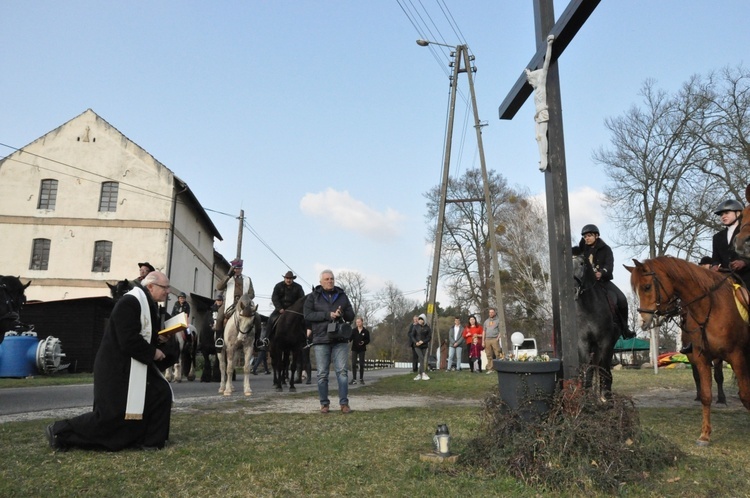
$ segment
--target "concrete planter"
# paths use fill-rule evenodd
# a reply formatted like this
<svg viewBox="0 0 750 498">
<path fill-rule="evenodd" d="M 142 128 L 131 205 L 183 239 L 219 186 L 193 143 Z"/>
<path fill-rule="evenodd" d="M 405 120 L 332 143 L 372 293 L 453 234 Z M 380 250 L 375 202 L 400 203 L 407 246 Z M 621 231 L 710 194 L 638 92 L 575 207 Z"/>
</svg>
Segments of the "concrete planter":
<svg viewBox="0 0 750 498">
<path fill-rule="evenodd" d="M 561 362 L 558 358 L 545 362 L 525 362 L 501 360 L 493 360 L 493 368 L 497 372 L 500 397 L 510 411 L 517 412 L 524 420 L 530 420 L 544 415 L 548 412 L 557 387 L 557 375 L 561 368 Z"/>
</svg>

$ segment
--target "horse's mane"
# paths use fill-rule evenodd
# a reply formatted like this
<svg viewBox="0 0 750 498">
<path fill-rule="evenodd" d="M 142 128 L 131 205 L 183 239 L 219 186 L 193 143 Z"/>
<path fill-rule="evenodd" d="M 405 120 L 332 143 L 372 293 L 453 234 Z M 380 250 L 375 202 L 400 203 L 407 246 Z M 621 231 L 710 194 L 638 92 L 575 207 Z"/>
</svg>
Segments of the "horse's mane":
<svg viewBox="0 0 750 498">
<path fill-rule="evenodd" d="M 705 292 L 709 292 L 726 279 L 727 275 L 725 274 L 703 268 L 698 265 L 679 258 L 668 256 L 660 256 L 653 259 L 643 261 L 643 265 L 647 268 L 651 267 L 652 271 L 666 275 L 673 281 L 691 285 Z"/>
</svg>

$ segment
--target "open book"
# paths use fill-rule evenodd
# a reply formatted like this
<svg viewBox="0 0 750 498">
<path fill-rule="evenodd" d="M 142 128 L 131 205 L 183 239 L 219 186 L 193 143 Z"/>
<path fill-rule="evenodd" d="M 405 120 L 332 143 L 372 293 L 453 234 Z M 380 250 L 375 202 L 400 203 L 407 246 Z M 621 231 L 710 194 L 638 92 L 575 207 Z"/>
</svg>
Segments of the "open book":
<svg viewBox="0 0 750 498">
<path fill-rule="evenodd" d="M 188 329 L 187 319 L 187 315 L 183 312 L 171 318 L 165 322 L 165 328 L 158 332 L 159 335 L 169 335 Z"/>
</svg>

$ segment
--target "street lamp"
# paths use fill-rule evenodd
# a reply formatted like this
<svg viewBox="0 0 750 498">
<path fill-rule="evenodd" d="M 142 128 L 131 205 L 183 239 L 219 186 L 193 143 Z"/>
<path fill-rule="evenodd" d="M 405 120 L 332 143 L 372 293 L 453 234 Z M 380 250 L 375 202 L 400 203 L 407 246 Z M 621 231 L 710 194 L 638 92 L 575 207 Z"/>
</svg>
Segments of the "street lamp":
<svg viewBox="0 0 750 498">
<path fill-rule="evenodd" d="M 422 39 L 419 39 L 415 42 L 420 46 L 421 46 L 425 47 L 432 44 L 432 45 L 436 45 L 443 46 L 454 49 L 456 48 L 455 46 L 446 44 Z"/>
</svg>

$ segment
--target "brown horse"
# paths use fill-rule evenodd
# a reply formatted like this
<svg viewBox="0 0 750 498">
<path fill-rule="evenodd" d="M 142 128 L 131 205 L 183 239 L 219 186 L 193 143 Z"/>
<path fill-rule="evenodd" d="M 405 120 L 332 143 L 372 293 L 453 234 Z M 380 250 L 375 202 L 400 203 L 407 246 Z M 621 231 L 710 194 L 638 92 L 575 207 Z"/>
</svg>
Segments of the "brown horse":
<svg viewBox="0 0 750 498">
<path fill-rule="evenodd" d="M 712 361 L 716 359 L 727 361 L 732 367 L 738 382 L 740 398 L 745 408 L 750 409 L 750 334 L 741 310 L 747 315 L 748 305 L 745 295 L 735 289 L 729 274 L 714 272 L 677 258 L 663 256 L 641 262 L 634 260 L 635 267 L 624 266 L 631 272 L 631 286 L 638 296 L 640 304 L 638 310 L 641 317 L 643 331 L 656 326 L 669 319 L 676 319 L 682 328 L 683 337 L 693 344 L 693 364 L 700 376 L 700 399 L 702 406 L 702 426 L 697 445 L 704 446 L 709 445 L 711 432 L 710 409 L 712 400 L 711 381 Z"/>
<path fill-rule="evenodd" d="M 746 188 L 745 194 L 748 204 L 743 211 L 739 230 L 735 238 L 735 249 L 738 254 L 739 255 L 750 259 L 750 183 Z"/>
</svg>

